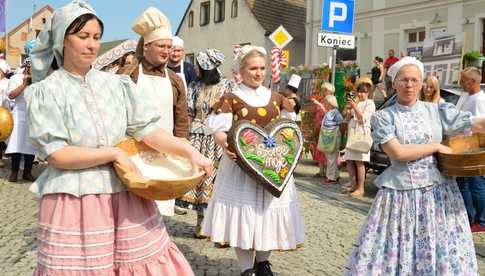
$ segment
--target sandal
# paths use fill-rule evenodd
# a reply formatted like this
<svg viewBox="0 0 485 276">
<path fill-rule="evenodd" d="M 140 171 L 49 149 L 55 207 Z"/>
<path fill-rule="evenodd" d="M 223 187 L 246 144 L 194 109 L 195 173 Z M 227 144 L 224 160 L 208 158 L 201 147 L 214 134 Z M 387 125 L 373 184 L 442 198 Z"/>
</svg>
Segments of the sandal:
<svg viewBox="0 0 485 276">
<path fill-rule="evenodd" d="M 350 198 L 351 197 L 356 198 L 363 198 L 365 193 L 366 192 L 361 192 L 355 191 L 351 193 L 349 193 Z"/>
<path fill-rule="evenodd" d="M 345 186 L 347 187 L 342 187 L 342 193 L 351 193 L 357 190 L 357 186 Z"/>
</svg>

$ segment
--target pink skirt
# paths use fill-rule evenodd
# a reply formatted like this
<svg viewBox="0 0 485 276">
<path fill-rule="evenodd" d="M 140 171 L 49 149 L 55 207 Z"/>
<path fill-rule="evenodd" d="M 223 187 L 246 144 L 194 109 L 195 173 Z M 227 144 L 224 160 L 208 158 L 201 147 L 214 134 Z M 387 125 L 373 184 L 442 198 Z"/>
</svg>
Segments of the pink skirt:
<svg viewBox="0 0 485 276">
<path fill-rule="evenodd" d="M 38 250 L 38 263 L 34 276 L 93 276 L 104 275 L 108 276 L 149 275 L 157 276 L 162 275 L 194 275 L 193 271 L 183 255 L 169 237 L 164 224 L 153 201 L 143 199 L 129 192 L 122 192 L 113 194 L 84 195 L 80 198 L 65 194 L 51 194 L 43 196 L 40 205 L 37 236 Z"/>
</svg>

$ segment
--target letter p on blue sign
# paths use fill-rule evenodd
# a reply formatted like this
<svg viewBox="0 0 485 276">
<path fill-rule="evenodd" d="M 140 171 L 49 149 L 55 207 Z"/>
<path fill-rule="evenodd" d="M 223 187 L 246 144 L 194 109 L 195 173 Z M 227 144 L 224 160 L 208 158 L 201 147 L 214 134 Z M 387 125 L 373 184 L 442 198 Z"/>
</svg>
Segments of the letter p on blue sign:
<svg viewBox="0 0 485 276">
<path fill-rule="evenodd" d="M 353 33 L 354 9 L 355 0 L 323 0 L 322 7 L 322 30 L 330 32 L 349 33 Z"/>
</svg>

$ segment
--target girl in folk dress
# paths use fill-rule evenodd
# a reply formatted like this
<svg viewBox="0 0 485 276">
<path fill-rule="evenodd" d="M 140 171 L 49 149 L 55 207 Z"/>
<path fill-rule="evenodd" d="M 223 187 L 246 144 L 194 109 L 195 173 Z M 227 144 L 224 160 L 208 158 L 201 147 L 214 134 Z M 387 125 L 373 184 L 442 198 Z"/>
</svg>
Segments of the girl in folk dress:
<svg viewBox="0 0 485 276">
<path fill-rule="evenodd" d="M 228 150 L 227 133 L 231 128 L 232 124 L 240 119 L 249 120 L 258 125 L 263 127 L 275 119 L 282 117 L 294 119 L 295 115 L 291 108 L 291 104 L 280 94 L 269 90 L 262 85 L 265 78 L 265 63 L 266 53 L 263 47 L 244 46 L 236 59 L 236 65 L 242 78 L 242 82 L 233 92 L 222 97 L 213 107 L 214 113 L 207 118 L 207 126 L 215 136 L 216 143 L 222 146 L 225 152 L 220 163 L 213 196 L 209 203 L 202 227 L 202 234 L 211 237 L 212 241 L 220 243 L 225 242 L 235 249 L 243 275 L 273 275 L 268 260 L 271 250 L 288 250 L 297 248 L 304 240 L 304 231 L 303 220 L 299 210 L 299 205 L 293 178 L 278 199 L 253 180 L 252 176 L 240 168 L 232 159 L 236 158 L 235 154 Z"/>
<path fill-rule="evenodd" d="M 187 157 L 196 168 L 203 168 L 210 174 L 211 162 L 186 143 L 179 140 L 158 127 L 159 111 L 144 97 L 140 97 L 135 85 L 128 77 L 94 70 L 91 65 L 99 50 L 103 25 L 89 5 L 82 1 L 75 1 L 55 11 L 38 38 L 38 43 L 32 53 L 32 84 L 26 90 L 27 122 L 30 137 L 40 156 L 50 164 L 30 189 L 40 196 L 37 232 L 38 263 L 34 275 L 138 275 L 193 275 L 190 265 L 170 238 L 154 202 L 139 197 L 126 190 L 114 172 L 111 162 L 116 162 L 129 170 L 136 172 L 136 167 L 127 154 L 114 146 L 127 136 L 140 140 L 157 151 Z M 59 68 L 47 76 L 54 61 Z"/>
<path fill-rule="evenodd" d="M 397 92 L 397 103 L 378 112 L 371 119 L 373 139 L 391 159 L 391 166 L 375 179 L 379 190 L 350 257 L 344 275 L 479 275 L 473 241 L 463 200 L 454 178 L 442 176 L 438 168 L 435 152 L 451 153 L 451 149 L 441 144 L 444 135 L 451 136 L 471 128 L 475 132 L 485 133 L 485 118 L 472 118 L 470 113 L 460 111 L 454 106 L 448 103 L 438 104 L 419 101 L 418 96 L 423 80 L 423 64 L 414 58 L 405 57 L 389 68 L 388 73 Z"/>
<path fill-rule="evenodd" d="M 223 148 L 215 144 L 213 136 L 205 133 L 206 126 L 204 122 L 212 110 L 212 106 L 224 95 L 231 92 L 233 86 L 232 82 L 222 77 L 218 68 L 224 60 L 224 55 L 219 51 L 215 49 L 208 49 L 197 54 L 196 65 L 200 73 L 200 77 L 189 85 L 188 94 L 188 98 L 189 118 L 191 121 L 189 138 L 192 145 L 201 153 L 208 158 L 218 163 L 222 156 Z M 183 207 L 188 207 L 197 211 L 197 221 L 195 238 L 206 238 L 200 234 L 201 224 L 204 216 L 204 212 L 211 197 L 216 174 L 214 172 L 212 176 L 207 178 L 190 191 L 179 200 L 177 200 L 177 204 Z"/>
</svg>

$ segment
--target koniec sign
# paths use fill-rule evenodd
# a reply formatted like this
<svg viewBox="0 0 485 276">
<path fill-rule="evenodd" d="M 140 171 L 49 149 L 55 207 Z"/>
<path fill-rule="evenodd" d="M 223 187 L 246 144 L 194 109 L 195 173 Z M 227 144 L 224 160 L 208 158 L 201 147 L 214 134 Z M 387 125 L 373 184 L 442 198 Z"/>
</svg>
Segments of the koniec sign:
<svg viewBox="0 0 485 276">
<path fill-rule="evenodd" d="M 354 49 L 355 47 L 355 36 L 351 35 L 347 35 L 335 33 L 320 33 L 319 32 L 317 40 L 318 39 L 317 45 L 319 46 L 326 47 L 335 47 L 347 49 Z"/>
</svg>

